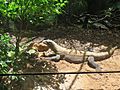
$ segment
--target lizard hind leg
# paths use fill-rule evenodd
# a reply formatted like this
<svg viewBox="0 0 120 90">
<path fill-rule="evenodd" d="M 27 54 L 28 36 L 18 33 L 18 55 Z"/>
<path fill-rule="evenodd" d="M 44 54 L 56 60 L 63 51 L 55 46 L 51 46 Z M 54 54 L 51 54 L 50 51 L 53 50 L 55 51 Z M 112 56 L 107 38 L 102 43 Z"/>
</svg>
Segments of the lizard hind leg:
<svg viewBox="0 0 120 90">
<path fill-rule="evenodd" d="M 92 56 L 90 56 L 86 59 L 88 59 L 88 66 L 92 68 L 96 69 L 96 71 L 101 71 L 101 67 L 96 63 L 95 62 L 94 57 Z"/>
</svg>

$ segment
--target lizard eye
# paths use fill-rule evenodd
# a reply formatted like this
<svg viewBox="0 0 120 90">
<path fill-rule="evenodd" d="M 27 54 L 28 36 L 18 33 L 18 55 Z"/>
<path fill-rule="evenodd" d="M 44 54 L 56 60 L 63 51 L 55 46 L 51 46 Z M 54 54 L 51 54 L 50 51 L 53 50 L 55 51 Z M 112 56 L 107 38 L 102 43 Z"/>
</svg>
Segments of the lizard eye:
<svg viewBox="0 0 120 90">
<path fill-rule="evenodd" d="M 49 45 L 51 44 L 51 41 L 49 40 L 44 40 L 43 43 Z"/>
</svg>

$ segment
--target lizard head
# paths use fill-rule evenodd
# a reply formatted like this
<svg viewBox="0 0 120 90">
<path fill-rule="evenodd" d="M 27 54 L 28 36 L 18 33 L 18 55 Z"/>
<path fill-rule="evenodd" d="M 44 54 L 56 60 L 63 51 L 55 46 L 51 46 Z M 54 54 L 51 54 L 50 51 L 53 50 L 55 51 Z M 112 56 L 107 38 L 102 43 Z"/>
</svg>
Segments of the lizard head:
<svg viewBox="0 0 120 90">
<path fill-rule="evenodd" d="M 48 40 L 43 40 L 43 43 L 49 46 L 51 46 L 54 42 L 54 41 L 47 39 Z"/>
<path fill-rule="evenodd" d="M 49 39 L 41 41 L 49 47 L 49 48 L 55 52 L 57 52 L 55 47 L 56 47 L 57 44 L 52 40 Z"/>
</svg>

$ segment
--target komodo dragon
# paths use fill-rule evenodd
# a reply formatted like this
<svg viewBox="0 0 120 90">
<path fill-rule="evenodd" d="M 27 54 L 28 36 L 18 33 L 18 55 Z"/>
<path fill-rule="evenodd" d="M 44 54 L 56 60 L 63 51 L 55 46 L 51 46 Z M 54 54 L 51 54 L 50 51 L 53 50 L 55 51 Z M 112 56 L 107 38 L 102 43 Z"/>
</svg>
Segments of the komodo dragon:
<svg viewBox="0 0 120 90">
<path fill-rule="evenodd" d="M 97 52 L 83 51 L 73 50 L 62 47 L 56 43 L 52 40 L 48 40 L 50 39 L 46 40 L 43 40 L 43 43 L 47 45 L 56 55 L 54 56 L 45 58 L 45 59 L 54 60 L 60 60 L 62 59 L 67 61 L 71 63 L 77 63 L 75 64 L 81 63 L 85 61 L 88 61 L 88 65 L 97 70 L 101 69 L 100 68 L 99 65 L 94 62 L 94 61 L 98 61 L 103 60 L 109 58 L 114 52 L 116 48 L 117 50 L 117 46 L 116 46 L 109 50 L 110 51 L 95 53 Z"/>
</svg>

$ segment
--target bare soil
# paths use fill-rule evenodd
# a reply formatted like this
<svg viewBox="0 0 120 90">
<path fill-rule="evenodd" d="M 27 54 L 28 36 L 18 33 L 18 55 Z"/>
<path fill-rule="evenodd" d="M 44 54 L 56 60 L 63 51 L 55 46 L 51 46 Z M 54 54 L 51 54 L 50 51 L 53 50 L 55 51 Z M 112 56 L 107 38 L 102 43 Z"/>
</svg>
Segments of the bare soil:
<svg viewBox="0 0 120 90">
<path fill-rule="evenodd" d="M 118 48 L 111 57 L 105 60 L 97 62 L 100 66 L 102 69 L 102 71 L 112 71 L 119 70 L 120 72 L 120 48 L 119 50 L 120 42 L 120 30 L 83 30 L 78 27 L 69 27 L 65 28 L 61 27 L 55 27 L 57 28 L 53 28 L 46 30 L 45 30 L 36 34 L 37 37 L 44 37 L 47 39 L 51 39 L 53 40 L 62 46 L 67 48 L 71 48 L 75 49 L 82 50 L 87 46 L 87 47 L 91 47 L 95 50 L 93 51 L 99 52 L 105 49 L 107 48 L 105 47 L 118 46 Z M 101 89 L 108 90 L 120 90 L 120 74 L 118 73 L 106 73 L 104 74 L 78 74 L 80 75 L 66 74 L 65 77 L 66 77 L 65 82 L 61 85 L 62 90 L 82 90 L 80 89 L 87 90 L 91 89 L 95 90 L 98 89 L 103 90 Z M 88 63 L 84 63 L 83 67 L 81 69 L 81 65 L 83 64 L 75 64 L 64 61 L 66 60 L 62 60 L 58 62 L 54 62 L 52 61 L 57 67 L 59 72 L 71 72 L 89 71 L 94 71 L 96 70 L 91 68 L 86 64 Z"/>
</svg>

